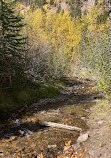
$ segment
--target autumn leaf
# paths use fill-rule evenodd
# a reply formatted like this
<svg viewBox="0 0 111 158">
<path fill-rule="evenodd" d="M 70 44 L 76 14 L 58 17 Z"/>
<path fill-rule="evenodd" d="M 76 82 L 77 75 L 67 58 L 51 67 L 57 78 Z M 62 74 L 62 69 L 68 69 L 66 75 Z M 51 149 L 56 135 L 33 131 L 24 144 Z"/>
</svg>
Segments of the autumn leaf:
<svg viewBox="0 0 111 158">
<path fill-rule="evenodd" d="M 79 155 L 79 157 L 82 156 L 82 152 L 80 150 Z"/>
<path fill-rule="evenodd" d="M 43 154 L 42 153 L 37 157 L 39 158 L 43 158 Z"/>
<path fill-rule="evenodd" d="M 68 154 L 70 153 L 67 151 L 65 151 L 66 156 Z"/>
<path fill-rule="evenodd" d="M 67 146 L 70 146 L 71 142 L 71 140 L 67 141 L 69 142 L 65 142 L 66 147 Z"/>
</svg>

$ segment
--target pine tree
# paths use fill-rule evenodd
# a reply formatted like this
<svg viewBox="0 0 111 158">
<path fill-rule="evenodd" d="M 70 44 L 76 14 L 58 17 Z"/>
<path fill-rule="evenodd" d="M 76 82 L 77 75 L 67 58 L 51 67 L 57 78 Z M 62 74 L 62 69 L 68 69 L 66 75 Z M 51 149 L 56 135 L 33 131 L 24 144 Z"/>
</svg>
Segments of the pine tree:
<svg viewBox="0 0 111 158">
<path fill-rule="evenodd" d="M 23 18 L 18 15 L 15 11 L 13 7 L 14 1 L 8 2 L 10 1 L 4 0 L 0 0 L 1 7 L 0 10 L 1 10 L 0 15 L 0 35 L 0 73 L 13 73 L 22 71 L 23 65 L 24 54 L 26 42 L 26 38 L 24 36 L 23 38 L 22 31 L 21 33 L 22 27 L 26 24 L 23 24 L 22 20 Z"/>
</svg>

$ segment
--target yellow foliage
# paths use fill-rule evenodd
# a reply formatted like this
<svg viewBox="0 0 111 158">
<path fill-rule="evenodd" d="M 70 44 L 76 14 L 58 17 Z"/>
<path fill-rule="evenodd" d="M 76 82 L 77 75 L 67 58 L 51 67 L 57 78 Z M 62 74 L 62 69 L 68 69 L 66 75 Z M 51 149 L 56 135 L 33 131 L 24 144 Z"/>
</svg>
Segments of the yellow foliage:
<svg viewBox="0 0 111 158">
<path fill-rule="evenodd" d="M 28 33 L 29 39 L 31 39 L 30 41 L 32 42 L 36 41 L 36 45 L 38 41 L 39 43 L 42 42 L 46 41 L 46 37 L 47 38 L 44 30 L 45 20 L 45 16 L 41 10 L 42 9 L 37 8 L 39 9 L 37 9 L 33 12 L 32 13 L 30 10 L 29 15 L 26 16 L 25 19 L 27 21 L 28 27 Z"/>
<path fill-rule="evenodd" d="M 97 30 L 97 17 L 103 13 L 101 12 L 103 12 L 101 8 L 99 8 L 99 4 L 94 7 L 90 8 L 90 9 L 87 15 L 87 21 L 89 32 L 91 32 Z"/>
<path fill-rule="evenodd" d="M 31 42 L 36 41 L 36 45 L 38 43 L 45 43 L 49 42 L 56 51 L 61 50 L 66 54 L 68 55 L 68 59 L 69 57 L 72 61 L 75 57 L 74 58 L 75 54 L 76 51 L 78 55 L 76 55 L 77 60 L 79 60 L 79 44 L 82 38 L 83 29 L 86 25 L 89 33 L 92 35 L 90 36 L 98 36 L 98 33 L 102 33 L 102 38 L 105 39 L 105 33 L 103 33 L 106 27 L 109 27 L 109 19 L 107 20 L 105 24 L 104 23 L 98 24 L 97 21 L 98 16 L 102 15 L 103 13 L 103 11 L 99 4 L 94 7 L 90 8 L 90 9 L 87 14 L 88 15 L 82 15 L 82 18 L 80 19 L 77 18 L 75 19 L 70 16 L 70 11 L 65 11 L 63 14 L 63 11 L 59 12 L 58 14 L 54 12 L 50 9 L 50 3 L 49 5 L 50 0 L 47 0 L 47 5 L 46 3 L 43 7 L 46 12 L 45 14 L 40 8 L 38 8 L 33 12 L 30 11 L 26 17 L 25 18 L 28 24 L 28 31 L 29 37 L 31 40 Z M 56 0 L 53 2 L 58 3 L 59 3 L 60 0 Z"/>
<path fill-rule="evenodd" d="M 45 4 L 43 7 L 43 8 L 46 12 L 50 9 L 50 5 L 49 4 Z"/>
<path fill-rule="evenodd" d="M 54 3 L 58 4 L 61 0 L 54 0 Z"/>
<path fill-rule="evenodd" d="M 43 154 L 42 153 L 37 157 L 39 158 L 43 158 Z"/>
<path fill-rule="evenodd" d="M 53 46 L 58 49 L 58 48 L 62 47 L 64 52 L 68 53 L 69 55 L 69 52 L 71 56 L 73 56 L 76 49 L 81 39 L 81 36 L 83 25 L 81 25 L 81 23 L 78 19 L 76 20 L 74 19 L 73 21 L 72 19 L 69 11 L 64 12 L 64 14 L 61 10 L 61 12 L 57 14 L 50 11 L 46 13 L 46 29 L 48 37 L 50 40 Z"/>
<path fill-rule="evenodd" d="M 47 3 L 50 3 L 50 0 L 46 0 Z"/>
<path fill-rule="evenodd" d="M 105 29 L 109 27 L 109 17 L 106 22 L 107 23 L 102 23 L 98 24 L 97 20 L 100 15 L 101 17 L 104 13 L 104 11 L 100 4 L 101 3 L 97 3 L 99 4 L 94 7 L 90 8 L 90 9 L 85 17 L 85 15 L 82 15 L 82 19 L 81 20 L 83 25 L 86 26 L 87 26 L 88 32 L 86 32 L 92 35 L 90 36 L 95 36 L 95 37 L 99 36 L 100 33 L 102 33 L 101 37 L 104 39 L 106 38 L 106 33 L 104 33 Z M 107 9 L 106 10 L 107 12 Z"/>
</svg>

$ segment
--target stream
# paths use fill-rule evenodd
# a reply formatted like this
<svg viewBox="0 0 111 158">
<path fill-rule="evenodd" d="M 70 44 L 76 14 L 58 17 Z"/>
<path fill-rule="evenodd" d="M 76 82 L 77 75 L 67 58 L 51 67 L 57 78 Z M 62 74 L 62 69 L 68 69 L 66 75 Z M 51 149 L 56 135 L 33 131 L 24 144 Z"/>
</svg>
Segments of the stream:
<svg viewBox="0 0 111 158">
<path fill-rule="evenodd" d="M 42 126 L 37 121 L 49 121 L 72 126 L 76 126 L 82 128 L 83 132 L 87 132 L 89 128 L 87 122 L 90 116 L 90 107 L 96 105 L 96 100 L 101 99 L 101 95 L 97 92 L 93 91 L 92 88 L 95 84 L 95 81 L 79 78 L 76 77 L 74 78 L 67 79 L 67 86 L 66 90 L 62 90 L 60 96 L 50 99 L 45 99 L 41 100 L 37 103 L 35 103 L 28 107 L 26 111 L 21 112 L 21 115 L 14 115 L 14 118 L 9 117 L 9 119 L 5 121 L 0 122 L 0 157 L 7 158 L 36 158 L 38 154 L 43 153 L 45 158 L 54 158 L 62 152 L 65 142 L 71 140 L 72 144 L 75 144 L 78 137 L 80 133 L 76 131 L 70 131 L 66 130 Z"/>
</svg>

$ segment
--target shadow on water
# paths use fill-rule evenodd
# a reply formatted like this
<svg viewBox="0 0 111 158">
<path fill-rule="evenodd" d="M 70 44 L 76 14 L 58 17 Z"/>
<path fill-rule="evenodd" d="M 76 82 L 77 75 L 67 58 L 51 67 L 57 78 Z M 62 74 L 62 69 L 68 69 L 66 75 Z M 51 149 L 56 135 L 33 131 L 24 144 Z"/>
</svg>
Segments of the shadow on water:
<svg viewBox="0 0 111 158">
<path fill-rule="evenodd" d="M 82 128 L 83 132 L 87 131 L 89 127 L 86 123 L 86 119 L 88 119 L 89 112 L 85 111 L 87 110 L 92 106 L 96 104 L 95 102 L 84 100 L 83 102 L 82 100 L 79 102 L 75 104 L 73 103 L 73 99 L 75 100 L 75 98 L 71 98 L 69 100 L 65 102 L 57 104 L 56 108 L 56 104 L 52 104 L 51 107 L 55 106 L 55 108 L 50 108 L 50 110 L 46 110 L 43 114 L 42 111 L 37 114 L 33 116 L 32 115 L 28 116 L 28 115 L 21 118 L 15 120 L 15 122 L 10 122 L 10 124 L 6 124 L 1 130 L 0 128 L 0 139 L 1 137 L 0 143 L 1 149 L 0 149 L 5 156 L 5 157 L 9 157 L 14 155 L 14 154 L 18 153 L 21 155 L 26 155 L 29 153 L 33 155 L 34 152 L 39 153 L 43 152 L 46 158 L 50 158 L 51 154 L 53 158 L 57 157 L 58 152 L 62 151 L 64 146 L 64 143 L 70 140 L 72 141 L 72 144 L 75 144 L 78 137 L 80 133 L 76 131 L 70 131 L 62 129 L 51 128 L 43 126 L 40 125 L 37 120 L 33 120 L 33 118 L 35 119 L 36 118 L 41 120 L 50 121 L 58 123 L 65 124 L 72 126 L 76 126 Z M 54 149 L 48 147 L 52 145 L 56 147 Z M 7 154 L 5 154 L 5 151 L 7 151 Z M 58 110 L 57 107 L 58 107 L 60 108 Z M 34 113 L 36 113 L 35 110 Z"/>
<path fill-rule="evenodd" d="M 71 94 L 69 95 L 65 94 L 61 94 L 60 99 L 65 96 L 66 97 L 65 100 L 67 101 L 61 101 L 59 100 L 52 104 L 53 103 L 48 103 L 44 105 L 38 106 L 37 107 L 35 103 L 35 106 L 29 106 L 27 110 L 26 108 L 25 111 L 17 115 L 19 116 L 11 120 L 11 116 L 9 120 L 6 120 L 2 125 L 2 121 L 1 120 L 0 131 L 0 137 L 2 138 L 9 137 L 15 135 L 17 136 L 21 134 L 17 131 L 22 130 L 25 132 L 25 129 L 28 129 L 29 131 L 36 132 L 41 129 L 47 128 L 42 126 L 37 122 L 27 122 L 23 123 L 17 122 L 19 123 L 13 121 L 23 118 L 33 117 L 34 114 L 37 114 L 41 112 L 42 111 L 55 110 L 60 109 L 60 110 L 66 107 L 69 107 L 68 111 L 69 109 L 69 112 L 72 105 L 73 107 L 74 105 L 74 109 L 77 109 L 79 112 L 79 108 L 76 108 L 81 106 L 84 108 L 82 109 L 88 109 L 93 105 L 94 105 L 97 98 L 101 98 L 101 96 L 96 93 L 86 93 L 86 92 L 90 86 L 88 85 L 93 81 L 87 80 L 78 80 L 78 78 L 71 78 L 70 80 L 66 80 L 66 84 L 70 87 L 76 86 L 80 86 L 81 85 L 85 87 L 85 89 L 76 90 Z M 70 115 L 73 115 L 73 109 L 70 113 Z M 64 113 L 63 112 L 62 117 L 64 117 Z M 77 122 L 77 120 L 75 117 L 74 118 Z M 54 120 L 55 122 L 57 121 L 55 120 Z M 26 134 L 22 135 L 25 136 L 25 135 Z M 77 119 L 79 120 L 80 118 Z M 9 133 L 11 134 L 6 134 Z M 85 122 L 84 120 L 83 122 Z M 84 124 L 83 126 L 85 126 Z M 95 102 L 92 102 L 93 101 Z M 13 114 L 12 115 L 13 117 Z M 42 119 L 42 116 L 41 117 Z"/>
<path fill-rule="evenodd" d="M 85 95 L 80 95 L 82 96 L 75 96 L 70 98 L 66 101 L 65 102 L 61 102 L 54 104 L 47 104 L 43 106 L 34 108 L 27 111 L 26 113 L 22 114 L 20 118 L 15 120 L 9 120 L 9 122 L 4 122 L 3 126 L 0 126 L 0 139 L 4 138 L 7 139 L 8 139 L 13 136 L 18 136 L 23 137 L 31 134 L 31 132 L 38 132 L 39 130 L 43 130 L 47 128 L 48 127 L 39 124 L 38 120 L 51 121 L 51 117 L 48 118 L 49 113 L 47 112 L 51 110 L 52 110 L 52 121 L 58 123 L 62 123 L 62 118 L 66 119 L 72 119 L 71 125 L 73 125 L 76 123 L 78 127 L 80 127 L 79 126 L 83 128 L 83 130 L 87 130 L 88 128 L 88 127 L 83 119 L 82 121 L 80 117 L 87 117 L 88 113 L 83 112 L 85 111 L 83 110 L 88 109 L 92 106 L 95 105 L 96 100 L 95 99 L 91 100 L 92 99 L 88 100 L 89 98 L 89 97 Z M 54 110 L 60 113 L 61 116 L 59 116 L 60 118 L 53 116 L 53 110 Z M 27 122 L 27 118 L 34 118 L 33 117 L 38 119 L 33 121 L 35 122 L 32 122 L 32 120 Z M 26 122 L 20 122 L 21 118 L 22 119 L 26 120 Z M 41 113 L 44 111 L 46 114 Z M 18 132 L 20 131 L 24 133 L 22 133 Z M 36 117 L 33 116 L 36 114 Z M 46 118 L 47 116 L 48 120 Z M 87 97 L 87 101 L 86 99 Z M 82 110 L 81 108 L 82 106 Z M 66 123 L 68 123 L 67 121 Z M 39 114 L 40 113 L 42 114 Z"/>
<path fill-rule="evenodd" d="M 85 88 L 82 89 L 82 87 L 71 95 L 66 95 L 66 100 L 61 102 L 60 99 L 58 102 L 54 103 L 48 103 L 44 105 L 38 106 L 31 106 L 24 112 L 14 119 L 10 119 L 5 122 L 0 124 L 0 146 L 2 146 L 3 153 L 7 150 L 9 150 L 8 154 L 11 156 L 16 152 L 18 152 L 16 150 L 20 151 L 19 150 L 20 145 L 22 145 L 22 153 L 27 153 L 35 151 L 38 153 L 42 151 L 47 154 L 51 155 L 51 152 L 54 152 L 53 155 L 58 153 L 58 151 L 62 150 L 65 142 L 71 139 L 73 144 L 75 143 L 78 136 L 79 136 L 79 132 L 75 131 L 69 131 L 62 129 L 50 128 L 43 126 L 40 125 L 38 120 L 45 121 L 49 121 L 58 123 L 65 124 L 72 126 L 76 126 L 82 128 L 83 132 L 88 130 L 87 120 L 89 116 L 90 112 L 90 107 L 96 104 L 97 99 L 101 99 L 101 96 L 96 93 L 90 92 L 89 88 L 88 90 L 89 85 L 84 83 L 83 81 L 76 81 L 72 79 L 68 85 L 72 86 L 77 85 L 75 86 L 84 85 Z M 49 144 L 53 144 L 58 146 L 52 151 L 51 149 L 47 149 Z M 50 156 L 46 156 L 44 157 L 49 158 Z M 16 143 L 13 146 L 12 143 Z M 7 140 L 8 142 L 6 146 L 6 144 Z M 12 139 L 13 137 L 14 135 L 14 139 Z"/>
<path fill-rule="evenodd" d="M 4 139 L 10 139 L 10 137 L 14 136 L 18 136 L 22 137 L 30 135 L 32 132 L 36 132 L 41 129 L 43 130 L 44 129 L 48 127 L 46 127 L 41 125 L 37 122 L 33 123 L 34 122 L 27 122 L 23 123 L 20 122 L 16 123 L 12 123 L 8 125 L 5 125 L 4 129 L 0 129 L 0 139 L 6 138 Z"/>
</svg>

